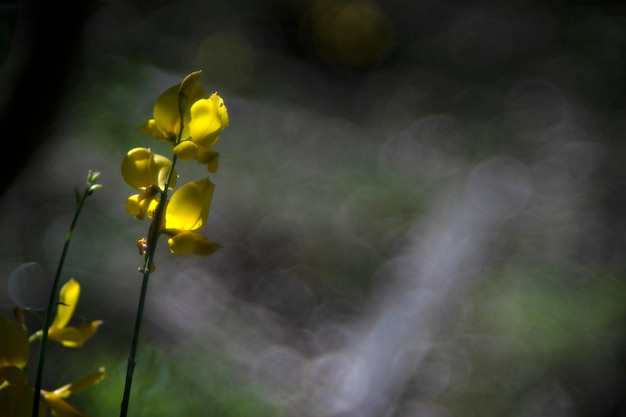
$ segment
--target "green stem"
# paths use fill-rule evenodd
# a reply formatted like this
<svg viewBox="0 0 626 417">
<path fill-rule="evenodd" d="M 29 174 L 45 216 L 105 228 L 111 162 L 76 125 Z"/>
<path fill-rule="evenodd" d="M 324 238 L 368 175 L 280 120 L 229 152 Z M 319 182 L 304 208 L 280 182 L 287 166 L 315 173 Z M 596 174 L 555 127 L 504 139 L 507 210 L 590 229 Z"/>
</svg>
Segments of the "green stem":
<svg viewBox="0 0 626 417">
<path fill-rule="evenodd" d="M 91 194 L 92 186 L 88 181 L 87 187 L 78 202 L 76 210 L 66 238 L 62 253 L 59 261 L 51 290 L 46 312 L 46 315 L 42 332 L 39 353 L 33 402 L 32 417 L 38 417 L 39 411 L 41 386 L 46 352 L 49 328 L 51 324 L 53 311 L 54 306 L 61 273 L 69 246 L 74 229 L 87 197 Z"/>
<path fill-rule="evenodd" d="M 143 267 L 143 276 L 134 329 L 127 365 L 124 392 L 121 406 L 120 417 L 126 417 L 128 412 L 132 382 L 136 362 L 135 360 L 144 308 L 150 272 L 151 271 L 158 238 L 161 232 L 160 227 L 164 213 L 167 199 L 167 194 L 177 158 L 174 154 L 172 161 L 164 187 L 160 195 L 160 201 L 157 207 L 149 230 L 148 241 L 148 253 L 145 259 Z M 182 123 L 179 131 L 182 131 Z"/>
</svg>

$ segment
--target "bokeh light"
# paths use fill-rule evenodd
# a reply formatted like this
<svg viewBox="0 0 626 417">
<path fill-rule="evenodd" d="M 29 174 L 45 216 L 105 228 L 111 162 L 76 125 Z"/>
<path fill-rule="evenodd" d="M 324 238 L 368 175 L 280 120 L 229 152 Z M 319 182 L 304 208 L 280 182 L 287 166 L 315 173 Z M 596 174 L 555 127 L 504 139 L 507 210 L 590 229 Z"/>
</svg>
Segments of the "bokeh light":
<svg viewBox="0 0 626 417">
<path fill-rule="evenodd" d="M 50 272 L 45 270 L 41 265 L 35 262 L 31 262 L 20 265 L 10 275 L 8 281 L 8 292 L 11 299 L 16 306 L 22 309 L 33 310 L 43 310 L 47 307 L 53 280 Z"/>
<path fill-rule="evenodd" d="M 343 0 L 339 1 L 325 0 L 317 0 L 310 7 L 305 15 L 301 24 L 301 35 L 306 41 L 311 42 L 315 51 L 323 61 L 332 66 L 361 68 L 375 66 L 393 48 L 394 36 L 394 30 L 392 22 L 386 14 L 372 0 Z"/>
</svg>

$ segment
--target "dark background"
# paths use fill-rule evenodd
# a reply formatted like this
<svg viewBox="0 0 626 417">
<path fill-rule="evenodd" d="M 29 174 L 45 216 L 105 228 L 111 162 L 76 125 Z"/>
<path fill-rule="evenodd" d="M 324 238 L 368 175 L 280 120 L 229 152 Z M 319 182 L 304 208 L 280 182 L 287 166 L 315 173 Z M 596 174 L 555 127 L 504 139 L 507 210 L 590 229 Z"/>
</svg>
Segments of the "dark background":
<svg viewBox="0 0 626 417">
<path fill-rule="evenodd" d="M 221 155 L 211 215 L 203 233 L 224 247 L 210 258 L 174 258 L 161 240 L 149 289 L 131 415 L 317 416 L 624 416 L 624 364 L 624 132 L 626 40 L 626 8 L 610 2 L 456 1 L 164 1 L 41 3 L 28 1 L 0 6 L 1 122 L 6 149 L 0 210 L 2 286 L 23 282 L 10 272 L 24 262 L 36 261 L 53 272 L 74 210 L 73 188 L 82 189 L 88 169 L 101 172 L 102 189 L 88 199 L 64 267 L 64 278 L 75 277 L 83 288 L 76 319 L 103 319 L 105 324 L 84 348 L 71 350 L 52 345 L 43 386 L 51 390 L 105 364 L 108 374 L 103 383 L 68 399 L 89 416 L 117 415 L 140 281 L 135 241 L 146 234 L 148 225 L 124 213 L 125 198 L 134 192 L 122 181 L 118 166 L 128 149 L 143 145 L 167 156 L 170 148 L 139 131 L 160 92 L 200 68 L 204 87 L 224 97 L 232 121 L 216 146 Z M 0 291 L 0 306 L 7 315 L 15 303 L 28 306 L 37 291 L 25 287 L 22 300 Z M 207 175 L 204 167 L 180 163 L 181 184 Z M 27 317 L 34 331 L 40 322 L 34 314 Z"/>
</svg>

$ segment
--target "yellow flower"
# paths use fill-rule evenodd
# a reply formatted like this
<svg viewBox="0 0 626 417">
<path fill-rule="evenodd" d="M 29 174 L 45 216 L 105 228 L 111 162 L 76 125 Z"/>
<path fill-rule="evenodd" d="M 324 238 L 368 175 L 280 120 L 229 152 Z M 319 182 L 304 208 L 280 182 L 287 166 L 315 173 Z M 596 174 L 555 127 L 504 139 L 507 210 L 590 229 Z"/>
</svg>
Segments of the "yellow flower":
<svg viewBox="0 0 626 417">
<path fill-rule="evenodd" d="M 34 391 L 27 381 L 27 377 L 21 369 L 12 366 L 0 367 L 0 417 L 31 417 L 33 405 Z M 48 407 L 54 417 L 89 417 L 64 400 L 73 393 L 101 382 L 105 377 L 106 373 L 105 368 L 101 367 L 95 372 L 74 382 L 61 387 L 53 391 L 41 390 L 39 413 L 39 417 L 46 417 Z"/>
<path fill-rule="evenodd" d="M 101 382 L 105 378 L 106 372 L 105 367 L 100 367 L 97 371 L 68 384 L 65 385 L 53 391 L 48 391 L 42 390 L 43 403 L 50 408 L 54 416 L 62 417 L 87 416 L 77 410 L 65 401 L 71 394 Z"/>
<path fill-rule="evenodd" d="M 199 181 L 187 183 L 173 194 L 165 209 L 165 220 L 163 228 L 163 232 L 169 236 L 168 243 L 173 254 L 180 255 L 186 255 L 193 253 L 200 255 L 209 255 L 219 249 L 220 245 L 211 241 L 196 231 L 203 227 L 207 220 L 212 197 L 215 186 L 210 180 L 205 178 Z"/>
<path fill-rule="evenodd" d="M 168 140 L 172 145 L 176 145 L 179 137 L 184 138 L 189 137 L 190 106 L 199 99 L 207 98 L 207 94 L 197 81 L 202 71 L 197 71 L 190 74 L 180 83 L 169 88 L 158 97 L 153 108 L 153 118 L 145 122 L 140 128 L 144 132 L 149 134 L 159 139 Z M 181 124 L 181 114 L 183 129 L 182 133 L 180 132 Z"/>
<path fill-rule="evenodd" d="M 183 141 L 174 148 L 174 153 L 179 157 L 184 160 L 195 158 L 199 163 L 207 165 L 210 172 L 215 172 L 217 169 L 217 161 L 218 153 L 210 150 L 219 140 L 219 135 L 229 124 L 229 116 L 224 101 L 217 93 L 213 93 L 208 99 L 199 99 L 190 107 L 191 117 L 189 129 L 191 137 L 190 140 Z"/>
<path fill-rule="evenodd" d="M 189 74 L 181 83 L 169 88 L 157 98 L 153 111 L 153 119 L 148 120 L 141 126 L 141 130 L 159 139 L 167 140 L 173 147 L 174 155 L 183 160 L 195 159 L 202 164 L 206 164 L 210 172 L 216 172 L 218 153 L 209 150 L 219 139 L 218 135 L 229 125 L 229 116 L 223 99 L 215 92 L 209 98 L 198 82 L 201 71 L 197 71 Z"/>
<path fill-rule="evenodd" d="M 172 164 L 168 158 L 154 153 L 148 148 L 139 147 L 130 150 L 122 161 L 121 168 L 122 175 L 125 180 L 131 187 L 144 192 L 133 195 L 127 199 L 126 208 L 127 212 L 140 219 L 145 217 L 152 202 L 160 197 L 160 193 L 164 188 L 168 173 Z M 170 182 L 169 188 L 175 187 L 177 178 L 177 174 L 175 169 Z"/>
<path fill-rule="evenodd" d="M 72 278 L 61 288 L 59 299 L 59 303 L 55 317 L 49 328 L 48 334 L 48 338 L 56 341 L 67 347 L 80 347 L 89 339 L 93 336 L 102 322 L 101 320 L 96 320 L 79 327 L 67 326 L 73 314 L 80 295 L 80 285 L 76 280 Z M 31 336 L 31 341 L 35 340 L 43 335 L 40 329 Z"/>
<path fill-rule="evenodd" d="M 0 316 L 0 417 L 30 417 L 32 413 L 34 390 L 28 383 L 26 374 L 21 370 L 26 364 L 29 353 L 28 339 L 24 330 L 3 316 Z M 101 367 L 95 372 L 78 380 L 52 391 L 41 390 L 41 405 L 39 409 L 39 416 L 44 417 L 47 413 L 46 407 L 50 409 L 53 415 L 57 417 L 88 417 L 64 400 L 73 393 L 99 383 L 105 376 L 105 368 Z"/>
</svg>

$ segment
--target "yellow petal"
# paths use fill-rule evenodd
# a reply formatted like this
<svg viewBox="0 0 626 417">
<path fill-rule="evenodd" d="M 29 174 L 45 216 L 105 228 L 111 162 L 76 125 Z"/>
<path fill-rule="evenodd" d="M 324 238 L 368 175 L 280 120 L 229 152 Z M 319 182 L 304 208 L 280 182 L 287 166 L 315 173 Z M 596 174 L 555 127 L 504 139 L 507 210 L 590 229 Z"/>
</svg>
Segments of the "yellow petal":
<svg viewBox="0 0 626 417">
<path fill-rule="evenodd" d="M 8 366 L 12 365 L 22 369 L 28 361 L 30 347 L 27 334 L 19 326 L 4 316 L 0 314 L 0 366 Z"/>
<path fill-rule="evenodd" d="M 207 99 L 202 99 L 198 100 L 192 105 L 190 110 L 191 120 L 189 125 L 190 129 L 190 134 L 193 141 L 206 148 L 210 148 L 217 142 L 219 133 L 229 125 L 229 116 L 223 99 L 215 93 Z"/>
<path fill-rule="evenodd" d="M 170 137 L 167 133 L 160 129 L 154 119 L 150 119 L 140 126 L 141 131 L 150 135 L 158 139 L 172 141 L 172 137 Z"/>
<path fill-rule="evenodd" d="M 127 198 L 127 200 L 125 208 L 128 213 L 141 219 L 141 203 L 143 194 L 136 194 Z"/>
<path fill-rule="evenodd" d="M 121 172 L 125 182 L 133 188 L 140 190 L 143 190 L 150 185 L 152 179 L 149 174 L 149 165 L 152 158 L 152 153 L 149 148 L 138 147 L 130 150 L 122 161 L 121 168 Z"/>
<path fill-rule="evenodd" d="M 175 155 L 179 158 L 183 160 L 188 160 L 192 159 L 196 156 L 199 147 L 192 141 L 187 140 L 182 142 L 174 147 L 173 151 Z"/>
<path fill-rule="evenodd" d="M 84 326 L 76 327 L 71 326 L 62 328 L 50 328 L 48 335 L 49 339 L 57 341 L 66 347 L 82 347 L 86 341 L 93 337 L 102 322 L 101 320 L 95 320 Z"/>
<path fill-rule="evenodd" d="M 126 206 L 126 211 L 139 219 L 143 219 L 146 215 L 151 204 L 155 199 L 151 196 L 145 194 L 136 194 L 131 196 L 127 199 Z"/>
<path fill-rule="evenodd" d="M 147 148 L 138 147 L 130 150 L 122 161 L 121 168 L 122 175 L 125 181 L 133 188 L 140 190 L 145 190 L 152 186 L 157 186 L 163 190 L 172 163 L 169 159 L 161 155 L 153 153 Z M 170 184 L 170 188 L 175 187 L 177 174 L 174 170 Z"/>
<path fill-rule="evenodd" d="M 100 367 L 97 371 L 84 377 L 63 386 L 53 391 L 53 394 L 57 395 L 62 398 L 67 398 L 72 394 L 76 392 L 97 384 L 101 382 L 105 377 L 106 373 L 104 367 Z"/>
<path fill-rule="evenodd" d="M 153 110 L 153 115 L 156 125 L 167 134 L 171 141 L 175 142 L 178 137 L 180 130 L 180 114 L 183 114 L 184 126 L 187 126 L 190 118 L 189 113 L 189 108 L 191 104 L 200 99 L 206 97 L 206 93 L 197 80 L 201 72 L 197 71 L 188 75 L 182 82 L 169 88 L 162 93 L 156 101 Z M 186 138 L 186 131 L 183 131 L 182 138 Z"/>
<path fill-rule="evenodd" d="M 32 415 L 34 392 L 32 388 L 26 384 L 16 384 L 14 385 L 9 385 L 0 389 L 0 417 L 31 417 Z M 47 411 L 42 401 L 40 402 L 39 417 L 45 417 Z"/>
<path fill-rule="evenodd" d="M 207 165 L 208 171 L 214 173 L 217 171 L 219 159 L 219 152 L 211 151 L 203 147 L 199 147 L 196 157 L 199 163 Z"/>
<path fill-rule="evenodd" d="M 185 256 L 194 253 L 198 255 L 207 256 L 218 250 L 221 246 L 217 243 L 211 241 L 202 235 L 194 232 L 182 232 L 169 238 L 168 241 L 171 253 L 181 256 Z"/>
<path fill-rule="evenodd" d="M 206 178 L 199 181 L 187 183 L 175 192 L 172 196 L 166 208 L 165 223 L 165 232 L 168 233 L 168 230 L 174 234 L 184 231 L 195 231 L 202 227 L 207 220 L 212 197 L 215 186 L 209 179 Z"/>
<path fill-rule="evenodd" d="M 207 164 L 207 168 L 209 172 L 213 173 L 217 172 L 219 161 L 219 159 L 218 158 L 214 158 L 209 162 Z"/>
<path fill-rule="evenodd" d="M 205 91 L 197 80 L 200 72 L 199 71 L 190 74 L 183 82 L 179 91 L 179 100 L 183 101 L 179 103 L 180 109 L 184 108 L 183 117 L 183 131 L 181 135 L 181 140 L 187 139 L 190 135 L 189 127 L 191 118 L 190 109 L 192 104 L 201 99 L 206 99 L 207 95 Z M 181 93 L 186 94 L 187 98 L 181 97 Z"/>
<path fill-rule="evenodd" d="M 59 300 L 56 315 L 50 326 L 49 337 L 54 330 L 63 329 L 69 322 L 73 315 L 77 303 L 80 296 L 80 284 L 72 277 L 66 284 L 64 284 L 60 291 Z"/>
<path fill-rule="evenodd" d="M 173 139 L 177 138 L 180 130 L 180 119 L 178 107 L 178 96 L 180 83 L 164 91 L 157 99 L 153 108 L 153 115 L 155 122 L 159 129 L 166 133 L 168 137 Z"/>
<path fill-rule="evenodd" d="M 147 214 L 148 218 L 153 219 L 154 217 L 155 212 L 159 204 L 159 201 L 155 199 L 151 201 L 147 209 Z M 164 203 L 167 204 L 167 201 Z M 164 223 L 164 218 L 163 221 Z"/>
<path fill-rule="evenodd" d="M 81 412 L 66 402 L 62 397 L 51 392 L 43 391 L 43 400 L 46 405 L 51 409 L 53 416 L 58 417 L 89 417 L 88 415 Z"/>
<path fill-rule="evenodd" d="M 178 98 L 179 114 L 185 114 L 196 100 L 207 97 L 206 95 L 198 83 L 198 80 L 201 74 L 201 71 L 196 71 L 187 75 L 180 85 L 179 89 Z"/>
</svg>

